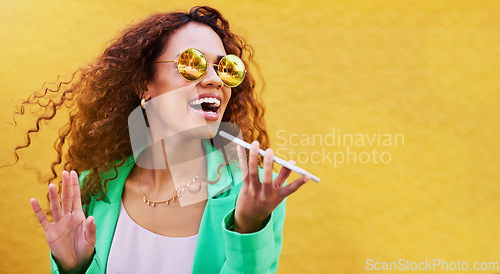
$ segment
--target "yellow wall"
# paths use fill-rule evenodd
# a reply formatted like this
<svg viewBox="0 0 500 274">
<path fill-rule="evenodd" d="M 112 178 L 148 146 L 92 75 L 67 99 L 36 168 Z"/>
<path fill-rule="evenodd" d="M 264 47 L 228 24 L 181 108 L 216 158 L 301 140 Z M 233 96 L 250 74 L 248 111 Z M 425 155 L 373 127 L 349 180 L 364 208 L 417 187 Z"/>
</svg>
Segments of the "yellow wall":
<svg viewBox="0 0 500 274">
<path fill-rule="evenodd" d="M 282 157 L 290 158 L 292 151 L 301 153 L 293 156 L 300 165 L 321 177 L 321 184 L 310 183 L 288 200 L 284 247 L 280 263 L 280 273 L 352 273 L 367 272 L 366 259 L 382 262 L 402 259 L 414 262 L 437 259 L 452 262 L 500 262 L 499 235 L 500 185 L 499 156 L 500 50 L 500 1 L 488 1 L 281 1 L 202 1 L 220 9 L 237 31 L 245 35 L 253 45 L 266 82 L 267 119 L 274 147 Z M 0 3 L 0 82 L 2 103 L 0 121 L 2 164 L 13 161 L 12 147 L 22 142 L 23 131 L 8 124 L 16 102 L 41 86 L 44 81 L 54 81 L 59 74 L 66 75 L 100 55 L 105 43 L 127 24 L 154 12 L 191 7 L 201 1 L 127 1 L 7 0 Z M 5 273 L 40 273 L 49 271 L 48 249 L 43 233 L 31 211 L 28 198 L 45 199 L 45 187 L 37 182 L 36 168 L 47 169 L 54 155 L 50 155 L 53 135 L 41 134 L 31 151 L 21 153 L 25 160 L 13 168 L 0 169 L 0 243 L 0 266 Z M 338 137 L 354 137 L 353 144 L 347 138 L 345 145 Z M 359 136 L 368 137 L 362 145 Z M 484 273 L 500 272 L 494 268 Z M 367 141 L 375 136 L 372 146 Z"/>
</svg>

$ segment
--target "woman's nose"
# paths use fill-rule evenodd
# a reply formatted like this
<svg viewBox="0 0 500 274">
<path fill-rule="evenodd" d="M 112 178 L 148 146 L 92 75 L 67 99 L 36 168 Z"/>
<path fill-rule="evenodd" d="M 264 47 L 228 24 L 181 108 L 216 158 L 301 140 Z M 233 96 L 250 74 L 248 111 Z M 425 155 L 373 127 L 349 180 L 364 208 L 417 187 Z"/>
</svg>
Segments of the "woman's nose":
<svg viewBox="0 0 500 274">
<path fill-rule="evenodd" d="M 217 67 L 213 65 L 209 65 L 207 69 L 206 75 L 202 78 L 201 83 L 202 85 L 211 86 L 217 88 L 221 88 L 223 84 L 222 80 L 221 79 L 218 75 L 216 71 Z"/>
</svg>

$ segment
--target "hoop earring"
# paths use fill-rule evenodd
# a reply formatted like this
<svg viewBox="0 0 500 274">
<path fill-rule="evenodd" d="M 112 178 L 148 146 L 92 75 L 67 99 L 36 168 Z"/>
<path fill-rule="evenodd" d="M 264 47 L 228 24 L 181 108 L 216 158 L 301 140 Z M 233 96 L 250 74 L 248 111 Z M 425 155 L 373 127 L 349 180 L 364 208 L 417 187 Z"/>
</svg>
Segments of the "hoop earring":
<svg viewBox="0 0 500 274">
<path fill-rule="evenodd" d="M 147 103 L 145 99 L 143 97 L 141 100 L 141 105 L 142 109 L 146 109 Z"/>
</svg>

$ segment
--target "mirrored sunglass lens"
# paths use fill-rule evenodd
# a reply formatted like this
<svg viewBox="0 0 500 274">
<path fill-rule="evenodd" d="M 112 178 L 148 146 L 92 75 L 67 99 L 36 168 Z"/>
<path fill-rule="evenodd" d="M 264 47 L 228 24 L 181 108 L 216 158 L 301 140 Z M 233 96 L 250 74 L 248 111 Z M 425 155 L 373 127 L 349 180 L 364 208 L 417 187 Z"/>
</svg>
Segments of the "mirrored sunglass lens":
<svg viewBox="0 0 500 274">
<path fill-rule="evenodd" d="M 196 81 L 202 78 L 205 74 L 207 70 L 207 63 L 206 59 L 203 54 L 199 51 L 195 49 L 188 49 L 183 52 L 179 56 L 177 64 L 177 68 L 179 73 L 185 80 L 192 81 Z"/>
<path fill-rule="evenodd" d="M 227 86 L 231 87 L 235 87 L 239 85 L 244 80 L 245 74 L 245 66 L 243 62 L 240 58 L 235 55 L 230 54 L 223 57 L 219 63 L 218 68 L 218 74 L 221 79 Z"/>
</svg>

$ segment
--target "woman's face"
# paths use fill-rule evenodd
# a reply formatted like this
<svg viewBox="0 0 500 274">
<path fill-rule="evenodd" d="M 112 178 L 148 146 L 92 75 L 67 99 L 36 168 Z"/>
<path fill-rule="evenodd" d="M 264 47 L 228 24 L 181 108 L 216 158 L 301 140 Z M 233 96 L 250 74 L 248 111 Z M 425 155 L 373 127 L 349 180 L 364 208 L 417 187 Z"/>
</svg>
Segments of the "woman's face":
<svg viewBox="0 0 500 274">
<path fill-rule="evenodd" d="M 214 66 L 208 66 L 206 74 L 203 78 L 195 82 L 189 82 L 180 76 L 175 62 L 156 63 L 156 74 L 154 78 L 148 85 L 148 90 L 145 96 L 146 99 L 152 98 L 147 104 L 146 111 L 154 139 L 160 139 L 179 134 L 199 138 L 211 138 L 215 135 L 231 95 L 231 88 L 224 85 L 215 70 Z M 185 49 L 194 48 L 200 50 L 206 58 L 209 64 L 216 64 L 226 53 L 222 42 L 218 35 L 207 25 L 196 23 L 189 23 L 173 33 L 167 41 L 163 52 L 156 61 L 174 61 Z"/>
</svg>

